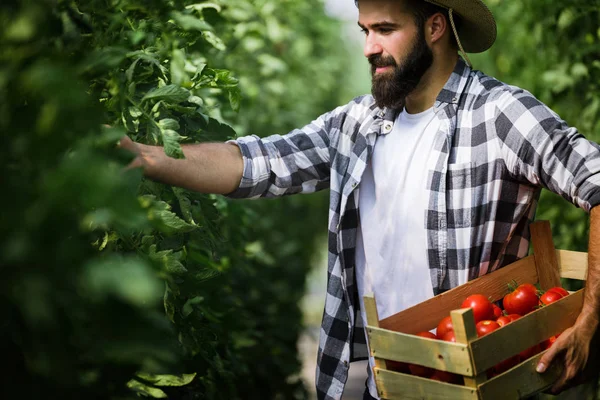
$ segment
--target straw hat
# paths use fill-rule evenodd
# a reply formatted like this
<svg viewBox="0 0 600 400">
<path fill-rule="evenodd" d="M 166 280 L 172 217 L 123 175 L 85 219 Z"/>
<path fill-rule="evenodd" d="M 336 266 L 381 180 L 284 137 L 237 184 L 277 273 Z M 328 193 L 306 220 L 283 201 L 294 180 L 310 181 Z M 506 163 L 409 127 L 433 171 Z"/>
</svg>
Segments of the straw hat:
<svg viewBox="0 0 600 400">
<path fill-rule="evenodd" d="M 495 41 L 497 33 L 497 29 L 495 20 L 491 12 L 485 4 L 480 0 L 424 0 L 430 3 L 437 5 L 452 11 L 450 14 L 451 18 L 451 22 L 454 30 L 454 23 L 452 19 L 452 14 L 460 16 L 460 26 L 458 26 L 458 32 L 459 44 L 461 44 L 465 52 L 472 53 L 480 53 L 490 48 Z"/>
</svg>

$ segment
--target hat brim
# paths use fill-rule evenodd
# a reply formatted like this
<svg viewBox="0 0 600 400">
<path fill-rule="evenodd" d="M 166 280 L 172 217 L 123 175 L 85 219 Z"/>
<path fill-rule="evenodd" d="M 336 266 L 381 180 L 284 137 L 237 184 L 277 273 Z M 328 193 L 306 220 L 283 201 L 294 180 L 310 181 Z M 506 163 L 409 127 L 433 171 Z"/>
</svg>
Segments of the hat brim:
<svg viewBox="0 0 600 400">
<path fill-rule="evenodd" d="M 425 0 L 441 6 L 445 8 L 452 9 L 454 14 L 460 16 L 460 23 L 458 27 L 458 35 L 465 52 L 470 53 L 480 53 L 486 51 L 492 46 L 496 39 L 497 33 L 496 23 L 492 13 L 484 3 L 480 0 Z"/>
</svg>

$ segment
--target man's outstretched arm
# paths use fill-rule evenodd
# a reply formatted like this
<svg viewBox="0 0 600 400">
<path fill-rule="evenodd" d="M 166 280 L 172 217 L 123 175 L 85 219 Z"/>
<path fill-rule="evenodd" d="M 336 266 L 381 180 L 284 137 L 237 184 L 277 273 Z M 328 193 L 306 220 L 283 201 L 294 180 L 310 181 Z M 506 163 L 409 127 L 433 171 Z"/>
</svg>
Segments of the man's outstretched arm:
<svg viewBox="0 0 600 400">
<path fill-rule="evenodd" d="M 583 308 L 574 326 L 564 331 L 541 359 L 538 371 L 543 372 L 556 358 L 561 360 L 556 362 L 564 363 L 564 369 L 561 377 L 551 389 L 552 394 L 557 394 L 566 389 L 583 382 L 584 378 L 596 377 L 598 365 L 597 358 L 599 350 L 597 340 L 598 331 L 600 323 L 600 207 L 594 207 L 591 211 L 590 234 L 588 256 L 588 274 L 585 289 L 585 294 Z"/>
<path fill-rule="evenodd" d="M 169 185 L 181 187 L 186 189 L 203 193 L 226 194 L 233 192 L 238 188 L 243 174 L 243 158 L 238 146 L 234 144 L 222 143 L 207 143 L 181 146 L 186 159 L 175 159 L 166 155 L 162 147 L 146 145 L 133 142 L 129 137 L 123 137 L 119 143 L 120 147 L 135 153 L 136 157 L 129 166 L 129 168 L 141 167 L 146 177 Z"/>
</svg>

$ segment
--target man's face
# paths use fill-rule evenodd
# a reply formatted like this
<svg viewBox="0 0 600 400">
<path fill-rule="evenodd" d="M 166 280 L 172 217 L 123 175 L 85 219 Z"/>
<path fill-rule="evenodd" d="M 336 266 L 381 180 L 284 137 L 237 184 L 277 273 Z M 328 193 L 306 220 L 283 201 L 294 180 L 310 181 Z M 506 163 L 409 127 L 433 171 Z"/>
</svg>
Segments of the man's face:
<svg viewBox="0 0 600 400">
<path fill-rule="evenodd" d="M 423 27 L 418 27 L 412 15 L 403 11 L 402 1 L 396 0 L 359 0 L 359 24 L 366 35 L 364 53 L 371 65 L 372 79 L 372 93 L 379 107 L 385 107 L 400 109 L 404 107 L 406 97 L 416 88 L 424 74 L 430 67 L 433 61 L 433 54 L 426 41 Z"/>
</svg>

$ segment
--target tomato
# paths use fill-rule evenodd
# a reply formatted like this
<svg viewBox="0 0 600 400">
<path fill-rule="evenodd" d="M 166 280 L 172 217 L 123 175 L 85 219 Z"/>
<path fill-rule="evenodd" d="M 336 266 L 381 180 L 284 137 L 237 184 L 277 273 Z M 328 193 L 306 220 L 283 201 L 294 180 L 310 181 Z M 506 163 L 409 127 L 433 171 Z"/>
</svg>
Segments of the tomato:
<svg viewBox="0 0 600 400">
<path fill-rule="evenodd" d="M 538 306 L 539 300 L 537 294 L 530 286 L 535 287 L 530 284 L 524 284 L 518 286 L 514 291 L 506 295 L 503 299 L 503 306 L 507 314 L 515 314 L 524 315 L 534 310 Z"/>
<path fill-rule="evenodd" d="M 454 331 L 448 331 L 441 337 L 439 338 L 445 341 L 452 342 L 456 342 L 455 334 Z"/>
<path fill-rule="evenodd" d="M 407 363 L 388 360 L 386 360 L 386 365 L 387 369 L 392 371 L 405 373 L 409 373 L 409 368 Z"/>
<path fill-rule="evenodd" d="M 475 294 L 469 296 L 465 299 L 461 305 L 461 308 L 472 308 L 473 310 L 474 318 L 476 323 L 483 320 L 490 320 L 494 318 L 494 312 L 493 305 L 488 298 L 481 294 Z"/>
<path fill-rule="evenodd" d="M 437 327 L 436 333 L 439 339 L 443 336 L 448 332 L 453 330 L 452 320 L 450 316 L 447 316 L 442 319 L 439 323 Z"/>
<path fill-rule="evenodd" d="M 417 376 L 424 377 L 428 377 L 432 376 L 435 371 L 434 369 L 414 364 L 409 364 L 408 367 L 411 374 Z M 428 331 L 423 331 L 425 332 L 420 332 L 415 335 L 417 336 L 432 339 L 437 339 L 436 335 Z"/>
<path fill-rule="evenodd" d="M 478 337 L 481 337 L 490 333 L 495 330 L 500 328 L 500 326 L 496 321 L 488 320 L 482 320 L 476 324 L 476 329 Z"/>
<path fill-rule="evenodd" d="M 569 292 L 563 288 L 559 286 L 558 287 L 554 287 L 547 290 L 547 292 L 551 292 L 550 291 L 559 293 L 560 294 L 564 297 L 569 295 Z"/>
<path fill-rule="evenodd" d="M 539 344 L 534 346 L 533 346 L 519 353 L 519 357 L 521 361 L 524 361 L 528 359 L 541 352 L 542 350 L 541 346 Z"/>
<path fill-rule="evenodd" d="M 538 290 L 536 286 L 532 284 L 528 283 L 524 283 L 518 286 L 518 287 L 522 288 L 520 289 L 528 290 L 532 292 L 537 295 L 538 294 Z"/>
<path fill-rule="evenodd" d="M 494 312 L 494 319 L 496 319 L 502 316 L 503 314 L 503 312 L 501 308 L 495 304 L 492 304 Z"/>
<path fill-rule="evenodd" d="M 562 298 L 564 296 L 559 293 L 560 292 L 555 291 L 551 291 L 549 290 L 542 294 L 539 300 L 541 304 L 547 305 L 552 303 Z"/>
<path fill-rule="evenodd" d="M 435 370 L 434 374 L 432 375 L 430 379 L 438 380 L 438 381 L 457 384 L 457 383 L 461 383 L 461 376 L 448 372 L 439 370 Z"/>
<path fill-rule="evenodd" d="M 501 327 L 513 321 L 507 316 L 500 316 L 496 321 Z"/>
<path fill-rule="evenodd" d="M 511 321 L 512 322 L 522 317 L 520 316 L 522 315 L 516 314 L 511 314 L 507 315 L 508 319 L 509 317 Z"/>
</svg>

